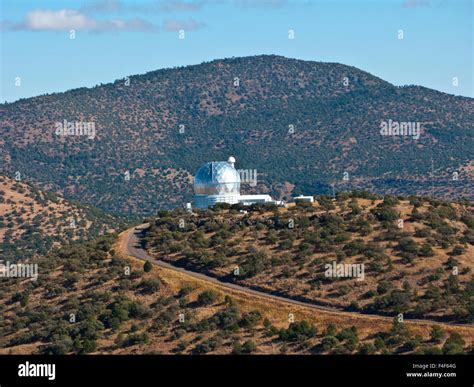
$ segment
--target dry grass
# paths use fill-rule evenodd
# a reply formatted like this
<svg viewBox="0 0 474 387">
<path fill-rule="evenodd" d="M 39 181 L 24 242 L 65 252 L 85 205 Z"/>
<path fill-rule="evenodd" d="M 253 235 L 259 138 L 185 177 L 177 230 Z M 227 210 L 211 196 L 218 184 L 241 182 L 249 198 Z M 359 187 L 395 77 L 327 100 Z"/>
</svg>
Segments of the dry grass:
<svg viewBox="0 0 474 387">
<path fill-rule="evenodd" d="M 222 298 L 226 295 L 232 296 L 242 311 L 258 310 L 278 328 L 289 327 L 289 314 L 293 314 L 296 320 L 307 320 L 324 329 L 331 323 L 341 328 L 356 326 L 362 339 L 381 331 L 388 331 L 392 325 L 392 319 L 346 312 L 333 312 L 322 310 L 316 310 L 309 307 L 305 307 L 268 298 L 261 297 L 225 287 L 218 284 L 193 277 L 184 273 L 153 265 L 152 273 L 163 280 L 170 288 L 177 291 L 187 285 L 192 285 L 196 292 L 210 289 L 219 292 Z M 448 333 L 456 332 L 462 334 L 469 346 L 474 343 L 474 326 L 457 326 L 440 323 L 435 323 Z M 433 322 L 414 322 L 407 320 L 406 324 L 412 334 L 418 334 L 427 340 Z M 123 251 L 124 236 L 127 231 L 120 235 L 117 244 L 117 251 Z M 125 257 L 136 265 L 144 264 L 142 260 L 129 256 Z"/>
</svg>

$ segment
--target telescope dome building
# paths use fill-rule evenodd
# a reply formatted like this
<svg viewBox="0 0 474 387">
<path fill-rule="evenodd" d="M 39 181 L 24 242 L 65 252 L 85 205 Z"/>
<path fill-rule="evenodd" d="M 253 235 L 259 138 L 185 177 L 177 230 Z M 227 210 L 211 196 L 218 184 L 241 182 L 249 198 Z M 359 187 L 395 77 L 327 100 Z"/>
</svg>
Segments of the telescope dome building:
<svg viewBox="0 0 474 387">
<path fill-rule="evenodd" d="M 238 203 L 238 199 L 240 195 L 240 175 L 229 160 L 228 162 L 210 162 L 203 165 L 196 171 L 194 182 L 195 202 L 195 206 L 199 208 L 206 208 L 220 202 L 234 204 Z"/>
<path fill-rule="evenodd" d="M 228 161 L 221 161 L 209 162 L 199 167 L 195 174 L 194 181 L 194 205 L 198 208 L 206 208 L 211 207 L 217 203 L 226 203 L 233 204 L 242 203 L 247 205 L 260 202 L 274 202 L 272 198 L 268 195 L 240 195 L 241 182 L 240 173 L 234 168 L 235 158 L 230 156 Z"/>
</svg>

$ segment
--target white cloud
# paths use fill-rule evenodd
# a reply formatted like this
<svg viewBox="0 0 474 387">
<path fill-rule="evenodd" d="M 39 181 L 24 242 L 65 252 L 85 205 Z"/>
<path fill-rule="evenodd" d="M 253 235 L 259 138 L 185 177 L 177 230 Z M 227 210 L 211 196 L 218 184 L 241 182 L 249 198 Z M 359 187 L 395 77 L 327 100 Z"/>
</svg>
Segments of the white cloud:
<svg viewBox="0 0 474 387">
<path fill-rule="evenodd" d="M 121 1 L 117 0 L 95 0 L 90 2 L 80 9 L 86 12 L 119 12 L 124 9 L 124 5 Z"/>
<path fill-rule="evenodd" d="M 208 0 L 156 0 L 152 2 L 135 2 L 132 4 L 126 4 L 119 0 L 92 0 L 84 5 L 81 9 L 86 13 L 116 13 L 121 12 L 144 13 L 175 12 L 187 12 L 185 11 L 193 12 L 198 11 L 205 5 Z"/>
<path fill-rule="evenodd" d="M 429 6 L 430 5 L 430 1 L 426 0 L 405 0 L 402 5 L 403 7 L 408 8 L 412 8 Z"/>
<path fill-rule="evenodd" d="M 129 30 L 142 31 L 152 31 L 157 29 L 154 25 L 144 20 L 138 18 L 130 19 L 98 20 L 77 10 L 71 9 L 63 9 L 59 10 L 36 10 L 28 12 L 23 22 L 18 24 L 8 23 L 9 29 L 21 30 L 44 31 L 80 30 L 99 31 Z"/>
<path fill-rule="evenodd" d="M 204 27 L 206 25 L 204 24 L 196 21 L 192 19 L 190 19 L 186 21 L 176 20 L 166 20 L 164 21 L 162 26 L 164 30 L 171 32 L 176 32 L 180 30 L 190 31 L 199 29 Z"/>
<path fill-rule="evenodd" d="M 279 8 L 285 5 L 289 1 L 287 0 L 232 0 L 234 1 L 232 2 L 238 6 L 246 8 L 275 8 L 273 9 Z"/>
<path fill-rule="evenodd" d="M 58 11 L 44 10 L 37 10 L 29 12 L 26 16 L 24 26 L 26 29 L 39 30 L 60 30 L 75 29 L 79 30 L 84 29 L 94 29 L 98 27 L 98 23 L 94 20 L 80 13 L 79 11 L 70 9 L 63 9 Z"/>
<path fill-rule="evenodd" d="M 158 2 L 160 9 L 164 11 L 198 11 L 205 4 L 205 0 L 197 1 L 193 1 L 173 0 L 165 0 Z"/>
<path fill-rule="evenodd" d="M 161 31 L 176 32 L 180 30 L 191 31 L 205 27 L 205 24 L 192 19 L 184 20 L 171 19 L 165 20 L 160 27 L 140 18 L 124 19 L 119 18 L 111 19 L 99 19 L 89 14 L 85 10 L 67 9 L 62 9 L 58 10 L 34 10 L 27 13 L 23 21 L 19 23 L 15 23 L 10 21 L 1 21 L 0 26 L 1 30 L 52 31 L 68 31 L 70 30 L 98 32 L 115 31 L 144 31 L 157 32 Z M 113 5 L 113 2 L 108 3 Z"/>
</svg>

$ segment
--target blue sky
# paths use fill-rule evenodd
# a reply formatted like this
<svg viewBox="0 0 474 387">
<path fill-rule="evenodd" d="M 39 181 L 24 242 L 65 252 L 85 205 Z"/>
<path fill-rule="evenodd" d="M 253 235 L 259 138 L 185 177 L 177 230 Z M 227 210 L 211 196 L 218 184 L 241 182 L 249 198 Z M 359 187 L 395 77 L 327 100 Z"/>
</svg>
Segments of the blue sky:
<svg viewBox="0 0 474 387">
<path fill-rule="evenodd" d="M 265 54 L 276 54 L 301 59 L 342 63 L 360 68 L 397 85 L 417 84 L 452 94 L 474 97 L 473 61 L 473 6 L 471 0 L 382 0 L 378 1 L 260 0 L 163 0 L 159 1 L 135 0 L 77 0 L 55 1 L 1 0 L 1 79 L 0 101 L 14 101 L 21 98 L 110 82 L 123 77 L 167 67 L 195 64 L 219 58 Z M 185 30 L 185 39 L 178 39 L 180 29 Z M 287 38 L 289 29 L 294 30 L 294 39 Z M 70 39 L 70 29 L 75 29 L 75 39 Z M 398 39 L 398 30 L 403 30 L 403 39 Z M 16 76 L 21 78 L 21 86 L 15 84 Z M 453 85 L 453 77 L 458 78 L 458 86 Z"/>
</svg>

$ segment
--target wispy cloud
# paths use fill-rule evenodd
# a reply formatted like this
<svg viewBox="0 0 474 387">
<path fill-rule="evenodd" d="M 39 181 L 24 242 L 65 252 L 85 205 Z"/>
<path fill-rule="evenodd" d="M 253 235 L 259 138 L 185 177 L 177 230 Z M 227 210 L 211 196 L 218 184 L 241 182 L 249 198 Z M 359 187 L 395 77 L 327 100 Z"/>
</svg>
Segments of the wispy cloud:
<svg viewBox="0 0 474 387">
<path fill-rule="evenodd" d="M 159 8 L 164 11 L 197 11 L 201 9 L 207 2 L 203 0 L 198 1 L 194 1 L 172 0 L 165 0 L 163 1 L 159 1 L 158 4 Z"/>
<path fill-rule="evenodd" d="M 263 8 L 279 8 L 283 6 L 288 3 L 288 0 L 233 0 L 233 3 L 238 6 L 248 8 L 256 8 L 254 7 Z"/>
<path fill-rule="evenodd" d="M 162 25 L 163 29 L 169 32 L 176 32 L 180 30 L 191 31 L 199 29 L 204 28 L 206 24 L 198 22 L 192 19 L 190 19 L 186 21 L 176 20 L 165 20 Z"/>
<path fill-rule="evenodd" d="M 151 23 L 139 18 L 125 19 L 99 20 L 74 9 L 62 9 L 58 10 L 35 10 L 27 13 L 24 20 L 19 23 L 13 23 L 5 20 L 2 24 L 3 29 L 16 30 L 49 31 L 85 30 L 98 32 L 103 31 L 156 31 L 158 28 Z"/>
<path fill-rule="evenodd" d="M 164 21 L 160 27 L 140 18 L 124 19 L 99 20 L 78 10 L 68 9 L 62 9 L 60 10 L 37 10 L 28 12 L 23 21 L 19 23 L 15 23 L 10 21 L 4 21 L 0 22 L 0 30 L 21 31 L 68 31 L 70 30 L 98 32 L 117 31 L 140 31 L 157 32 L 161 31 L 176 32 L 180 30 L 191 31 L 200 29 L 205 27 L 205 24 L 191 19 L 185 20 L 169 19 Z"/>
<path fill-rule="evenodd" d="M 125 7 L 124 3 L 118 0 L 95 0 L 89 2 L 81 8 L 82 11 L 88 13 L 112 13 L 119 12 L 123 11 Z"/>
<path fill-rule="evenodd" d="M 92 0 L 80 9 L 87 13 L 113 13 L 124 12 L 147 13 L 172 12 L 189 11 L 194 12 L 200 10 L 207 2 L 207 0 L 161 0 L 150 2 L 138 2 L 131 4 L 127 4 L 119 0 Z"/>
<path fill-rule="evenodd" d="M 404 0 L 402 4 L 403 7 L 408 8 L 413 8 L 430 6 L 430 1 L 428 0 Z"/>
</svg>

